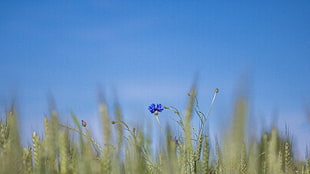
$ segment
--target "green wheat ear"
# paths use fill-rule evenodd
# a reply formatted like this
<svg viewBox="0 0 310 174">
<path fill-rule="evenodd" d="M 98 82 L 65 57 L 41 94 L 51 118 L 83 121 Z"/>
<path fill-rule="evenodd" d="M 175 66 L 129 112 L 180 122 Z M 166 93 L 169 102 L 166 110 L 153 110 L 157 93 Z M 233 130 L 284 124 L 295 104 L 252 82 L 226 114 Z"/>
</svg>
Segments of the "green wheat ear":
<svg viewBox="0 0 310 174">
<path fill-rule="evenodd" d="M 33 154 L 34 168 L 38 171 L 40 170 L 41 164 L 40 166 L 41 162 L 41 156 L 40 158 L 41 153 L 40 155 L 41 145 L 40 140 L 36 132 L 33 132 L 32 138 L 33 144 Z"/>
<path fill-rule="evenodd" d="M 239 167 L 239 171 L 241 174 L 245 174 L 249 172 L 246 171 L 248 171 L 248 167 L 247 154 L 245 145 L 244 143 L 241 147 L 242 151 L 241 149 L 240 158 Z"/>
<path fill-rule="evenodd" d="M 285 162 L 284 160 L 285 168 L 285 172 L 292 172 L 293 168 L 292 167 L 292 161 L 293 163 L 291 152 L 291 146 L 289 142 L 285 142 L 284 145 L 284 154 Z"/>
<path fill-rule="evenodd" d="M 104 141 L 105 145 L 103 151 L 103 156 L 102 160 L 103 170 L 104 173 L 111 173 L 111 168 L 112 170 L 111 163 L 112 163 L 111 156 L 112 158 L 111 149 L 112 151 L 111 144 L 111 123 L 107 107 L 105 103 L 101 103 L 99 107 L 99 110 L 102 122 L 103 129 Z"/>
<path fill-rule="evenodd" d="M 222 153 L 218 140 L 216 138 L 216 150 L 217 162 L 215 168 L 215 173 L 220 174 L 224 173 L 224 167 L 227 167 L 225 166 L 224 165 L 223 151 Z"/>
<path fill-rule="evenodd" d="M 210 151 L 209 140 L 208 136 L 205 136 L 205 138 L 203 150 L 203 164 L 202 162 L 203 168 L 203 172 L 204 174 L 208 174 L 209 172 L 209 165 Z"/>
<path fill-rule="evenodd" d="M 118 157 L 120 157 L 120 153 L 123 146 L 123 139 L 124 133 L 123 126 L 122 124 L 118 124 L 116 125 L 117 143 L 117 147 Z M 115 108 L 115 112 L 116 120 L 118 121 L 114 122 L 112 120 L 112 124 L 119 123 L 120 123 L 122 119 L 122 115 L 121 110 L 119 105 L 118 104 Z"/>
<path fill-rule="evenodd" d="M 305 167 L 305 171 L 304 169 L 305 173 L 306 174 L 310 174 L 310 161 L 309 156 L 306 160 Z"/>
<path fill-rule="evenodd" d="M 278 165 L 278 150 L 279 152 L 278 145 L 278 133 L 276 129 L 274 128 L 273 127 L 271 134 L 271 138 L 268 143 L 267 152 L 268 155 L 266 160 L 267 160 L 268 169 L 269 173 L 277 173 L 281 171 L 281 166 Z"/>
<path fill-rule="evenodd" d="M 105 103 L 101 103 L 99 107 L 99 110 L 101 118 L 103 128 L 104 142 L 106 144 L 110 144 L 111 140 L 111 126 L 110 122 L 111 124 L 110 118 L 109 116 L 107 107 Z"/>
<path fill-rule="evenodd" d="M 23 151 L 23 166 L 24 174 L 31 174 L 32 172 L 32 148 L 30 147 L 26 148 L 24 148 Z"/>
<path fill-rule="evenodd" d="M 192 89 L 190 94 L 190 98 L 188 103 L 187 108 L 184 115 L 185 115 L 185 125 L 184 123 L 185 129 L 185 133 L 184 131 L 185 137 L 185 143 L 184 152 L 186 157 L 186 161 L 185 166 L 187 172 L 194 173 L 194 164 L 193 155 L 192 136 L 192 130 L 191 121 L 193 110 L 194 101 L 196 93 L 196 89 Z"/>
<path fill-rule="evenodd" d="M 252 140 L 249 146 L 248 159 L 248 173 L 257 173 L 258 171 L 258 164 L 259 160 L 258 153 L 259 153 L 258 151 L 257 142 L 253 140 Z"/>
<path fill-rule="evenodd" d="M 69 141 L 68 143 L 69 134 L 68 130 L 64 130 L 60 132 L 59 140 L 59 144 L 60 166 L 60 172 L 61 174 L 65 174 L 68 173 L 69 161 Z"/>
</svg>

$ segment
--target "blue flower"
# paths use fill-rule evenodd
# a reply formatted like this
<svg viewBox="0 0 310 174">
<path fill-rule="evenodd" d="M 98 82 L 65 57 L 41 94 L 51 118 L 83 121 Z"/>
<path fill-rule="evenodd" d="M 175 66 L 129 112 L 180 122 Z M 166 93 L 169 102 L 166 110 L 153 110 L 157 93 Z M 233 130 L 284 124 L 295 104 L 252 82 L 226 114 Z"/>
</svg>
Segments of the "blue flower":
<svg viewBox="0 0 310 174">
<path fill-rule="evenodd" d="M 151 104 L 148 108 L 148 109 L 152 114 L 157 115 L 158 115 L 158 113 L 163 111 L 164 109 L 162 105 L 160 104 L 154 105 L 156 104 Z"/>
</svg>

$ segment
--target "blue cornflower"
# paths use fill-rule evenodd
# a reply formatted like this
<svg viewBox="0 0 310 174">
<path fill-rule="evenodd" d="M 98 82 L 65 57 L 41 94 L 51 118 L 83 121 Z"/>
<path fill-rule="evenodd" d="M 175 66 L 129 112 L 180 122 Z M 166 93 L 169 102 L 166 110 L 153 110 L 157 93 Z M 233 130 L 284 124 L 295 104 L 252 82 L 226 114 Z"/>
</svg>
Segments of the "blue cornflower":
<svg viewBox="0 0 310 174">
<path fill-rule="evenodd" d="M 152 114 L 157 115 L 158 115 L 158 113 L 163 111 L 164 109 L 162 105 L 160 104 L 154 105 L 156 104 L 151 104 L 148 108 L 148 109 Z"/>
</svg>

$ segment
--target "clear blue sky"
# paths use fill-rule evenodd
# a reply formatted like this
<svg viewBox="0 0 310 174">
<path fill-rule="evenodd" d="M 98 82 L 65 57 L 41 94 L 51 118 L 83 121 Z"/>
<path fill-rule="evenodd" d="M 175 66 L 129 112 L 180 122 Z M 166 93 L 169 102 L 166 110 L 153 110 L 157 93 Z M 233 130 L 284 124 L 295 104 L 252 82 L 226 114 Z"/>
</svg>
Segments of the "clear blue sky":
<svg viewBox="0 0 310 174">
<path fill-rule="evenodd" d="M 146 107 L 152 102 L 184 108 L 186 103 L 187 93 L 196 75 L 199 74 L 198 86 L 201 105 L 207 110 L 214 88 L 221 89 L 209 123 L 215 135 L 221 128 L 221 123 L 226 121 L 232 113 L 233 102 L 239 88 L 244 82 L 243 78 L 247 78 L 248 93 L 251 104 L 251 112 L 256 121 L 260 121 L 267 125 L 274 120 L 272 116 L 277 115 L 277 121 L 280 127 L 287 123 L 300 147 L 303 151 L 306 144 L 310 145 L 310 138 L 306 138 L 310 131 L 310 127 L 306 115 L 310 107 L 310 4 L 308 0 L 291 1 L 287 0 L 277 1 L 230 1 L 226 0 L 186 1 L 106 1 L 95 0 L 81 1 L 72 0 L 59 1 L 0 1 L 0 93 L 1 115 L 10 103 L 13 97 L 17 98 L 22 128 L 26 132 L 41 129 L 44 114 L 48 112 L 47 96 L 53 95 L 58 109 L 63 116 L 62 121 L 66 121 L 71 109 L 81 118 L 92 123 L 97 114 L 98 92 L 99 85 L 111 106 L 117 96 L 127 120 L 139 120 L 151 121 Z M 167 113 L 163 113 L 162 118 L 171 116 Z"/>
</svg>

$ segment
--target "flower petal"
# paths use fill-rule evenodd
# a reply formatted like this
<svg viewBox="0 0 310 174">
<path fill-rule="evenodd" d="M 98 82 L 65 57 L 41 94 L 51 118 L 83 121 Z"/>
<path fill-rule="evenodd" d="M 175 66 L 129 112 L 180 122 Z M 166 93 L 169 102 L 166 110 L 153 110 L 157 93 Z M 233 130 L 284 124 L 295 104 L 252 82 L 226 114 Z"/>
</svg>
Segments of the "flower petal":
<svg viewBox="0 0 310 174">
<path fill-rule="evenodd" d="M 157 104 L 157 110 L 160 112 L 162 112 L 164 109 L 161 104 Z"/>
<path fill-rule="evenodd" d="M 148 108 L 148 110 L 152 113 L 156 112 L 155 111 L 155 104 L 151 104 Z"/>
</svg>

